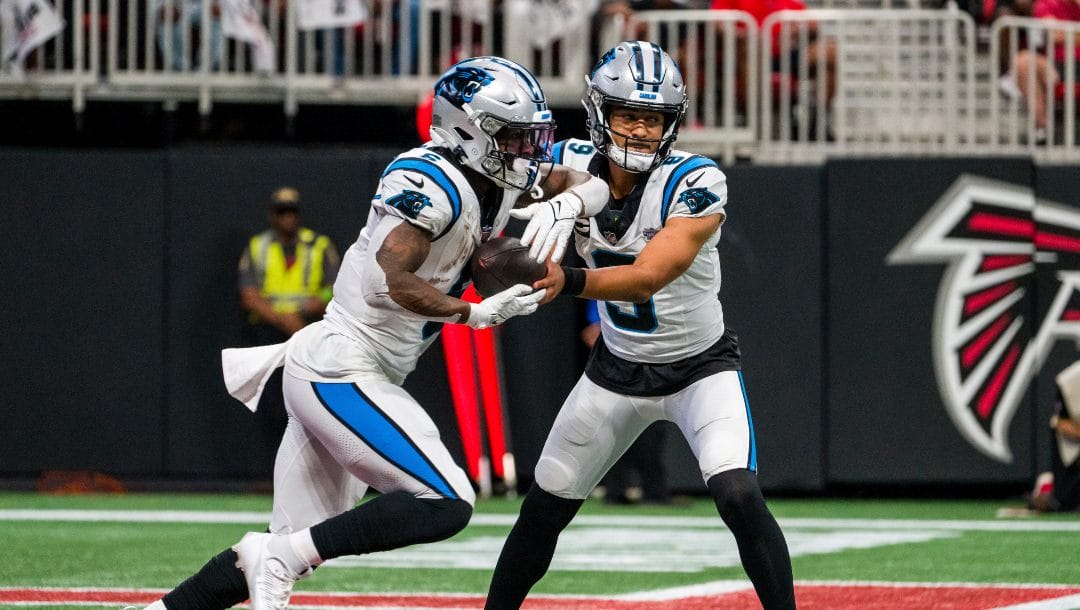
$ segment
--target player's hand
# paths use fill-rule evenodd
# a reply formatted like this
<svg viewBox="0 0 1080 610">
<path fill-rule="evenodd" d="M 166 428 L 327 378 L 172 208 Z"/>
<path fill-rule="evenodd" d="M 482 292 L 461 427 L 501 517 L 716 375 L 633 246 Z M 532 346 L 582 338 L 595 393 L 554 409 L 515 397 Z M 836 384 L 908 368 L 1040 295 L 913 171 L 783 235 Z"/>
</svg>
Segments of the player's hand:
<svg viewBox="0 0 1080 610">
<path fill-rule="evenodd" d="M 537 290 L 544 290 L 546 294 L 539 304 L 544 305 L 555 299 L 561 292 L 565 284 L 565 276 L 561 266 L 549 259 L 546 263 L 546 273 L 545 277 L 533 283 L 532 287 Z"/>
<path fill-rule="evenodd" d="M 548 200 L 531 204 L 523 208 L 510 210 L 510 214 L 515 218 L 529 221 L 521 237 L 522 245 L 530 246 L 529 255 L 540 263 L 549 258 L 559 263 L 566 251 L 568 240 L 573 230 L 575 221 L 582 211 L 583 203 L 580 197 L 572 193 L 564 192 Z"/>
<path fill-rule="evenodd" d="M 501 324 L 511 317 L 530 314 L 536 311 L 546 294 L 545 290 L 534 290 L 531 286 L 524 284 L 517 284 L 478 303 L 471 304 L 469 315 L 465 323 L 475 329 L 483 329 L 493 327 Z"/>
</svg>

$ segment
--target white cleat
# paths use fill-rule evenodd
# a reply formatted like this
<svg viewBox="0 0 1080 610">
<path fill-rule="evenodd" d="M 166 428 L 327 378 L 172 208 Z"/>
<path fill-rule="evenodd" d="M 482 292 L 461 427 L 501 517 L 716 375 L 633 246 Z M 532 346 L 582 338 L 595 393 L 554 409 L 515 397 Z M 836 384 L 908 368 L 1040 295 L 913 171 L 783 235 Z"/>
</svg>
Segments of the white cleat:
<svg viewBox="0 0 1080 610">
<path fill-rule="evenodd" d="M 249 592 L 252 610 L 284 610 L 287 606 L 295 581 L 310 573 L 310 569 L 302 574 L 298 574 L 288 567 L 282 559 L 269 552 L 268 545 L 274 535 L 267 533 L 248 532 L 232 549 L 238 554 L 237 567 L 243 571 Z"/>
</svg>

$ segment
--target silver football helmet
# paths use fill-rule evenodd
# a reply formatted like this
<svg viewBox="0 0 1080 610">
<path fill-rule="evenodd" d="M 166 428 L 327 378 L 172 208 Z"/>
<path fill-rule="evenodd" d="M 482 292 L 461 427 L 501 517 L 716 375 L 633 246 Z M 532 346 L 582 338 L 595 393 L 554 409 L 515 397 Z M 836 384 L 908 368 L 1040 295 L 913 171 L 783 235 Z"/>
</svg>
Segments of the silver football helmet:
<svg viewBox="0 0 1080 610">
<path fill-rule="evenodd" d="M 528 70 L 514 62 L 498 57 L 486 56 L 463 60 L 445 72 L 436 83 L 432 111 L 431 139 L 435 144 L 450 149 L 461 163 L 475 170 L 501 186 L 521 190 L 531 189 L 537 181 L 542 163 L 551 162 L 555 123 L 539 83 Z"/>
<path fill-rule="evenodd" d="M 586 126 L 597 149 L 622 168 L 632 172 L 647 172 L 659 166 L 668 156 L 677 137 L 679 127 L 687 108 L 686 88 L 680 71 L 672 58 L 655 43 L 641 41 L 626 41 L 607 51 L 585 78 L 586 86 L 582 101 L 587 113 Z M 626 150 L 615 145 L 611 138 L 610 116 L 612 108 L 617 106 L 661 112 L 664 116 L 663 134 L 659 140 L 647 140 L 658 144 L 656 151 L 649 154 Z M 620 136 L 641 141 L 626 134 Z"/>
</svg>

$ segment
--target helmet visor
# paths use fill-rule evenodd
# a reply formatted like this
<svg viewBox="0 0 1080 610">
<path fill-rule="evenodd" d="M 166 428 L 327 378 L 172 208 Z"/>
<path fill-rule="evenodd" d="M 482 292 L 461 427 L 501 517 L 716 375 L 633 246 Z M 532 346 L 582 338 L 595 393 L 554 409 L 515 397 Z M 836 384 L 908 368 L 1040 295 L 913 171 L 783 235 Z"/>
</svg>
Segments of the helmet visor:
<svg viewBox="0 0 1080 610">
<path fill-rule="evenodd" d="M 551 161 L 554 141 L 554 125 L 547 123 L 524 126 L 509 125 L 498 131 L 494 137 L 502 154 L 534 161 L 544 162 Z"/>
<path fill-rule="evenodd" d="M 499 153 L 506 158 L 519 158 L 533 161 L 544 162 L 551 161 L 554 141 L 554 129 L 556 125 L 552 122 L 530 123 L 507 123 L 492 117 L 486 117 L 481 124 L 482 129 L 491 135 L 497 144 Z"/>
</svg>

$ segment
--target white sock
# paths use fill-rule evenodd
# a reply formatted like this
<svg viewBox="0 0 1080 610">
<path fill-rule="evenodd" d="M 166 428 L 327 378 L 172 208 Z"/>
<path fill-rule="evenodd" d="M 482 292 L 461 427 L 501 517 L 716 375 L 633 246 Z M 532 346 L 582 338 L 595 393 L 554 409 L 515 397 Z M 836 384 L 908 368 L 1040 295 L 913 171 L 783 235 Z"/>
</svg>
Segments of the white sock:
<svg viewBox="0 0 1080 610">
<path fill-rule="evenodd" d="M 157 600 L 145 608 L 145 610 L 167 610 L 162 600 Z"/>
<path fill-rule="evenodd" d="M 300 531 L 291 534 L 274 536 L 268 546 L 268 550 L 283 560 L 289 568 L 298 574 L 307 571 L 309 567 L 320 565 L 323 561 L 315 547 L 308 527 Z"/>
</svg>

